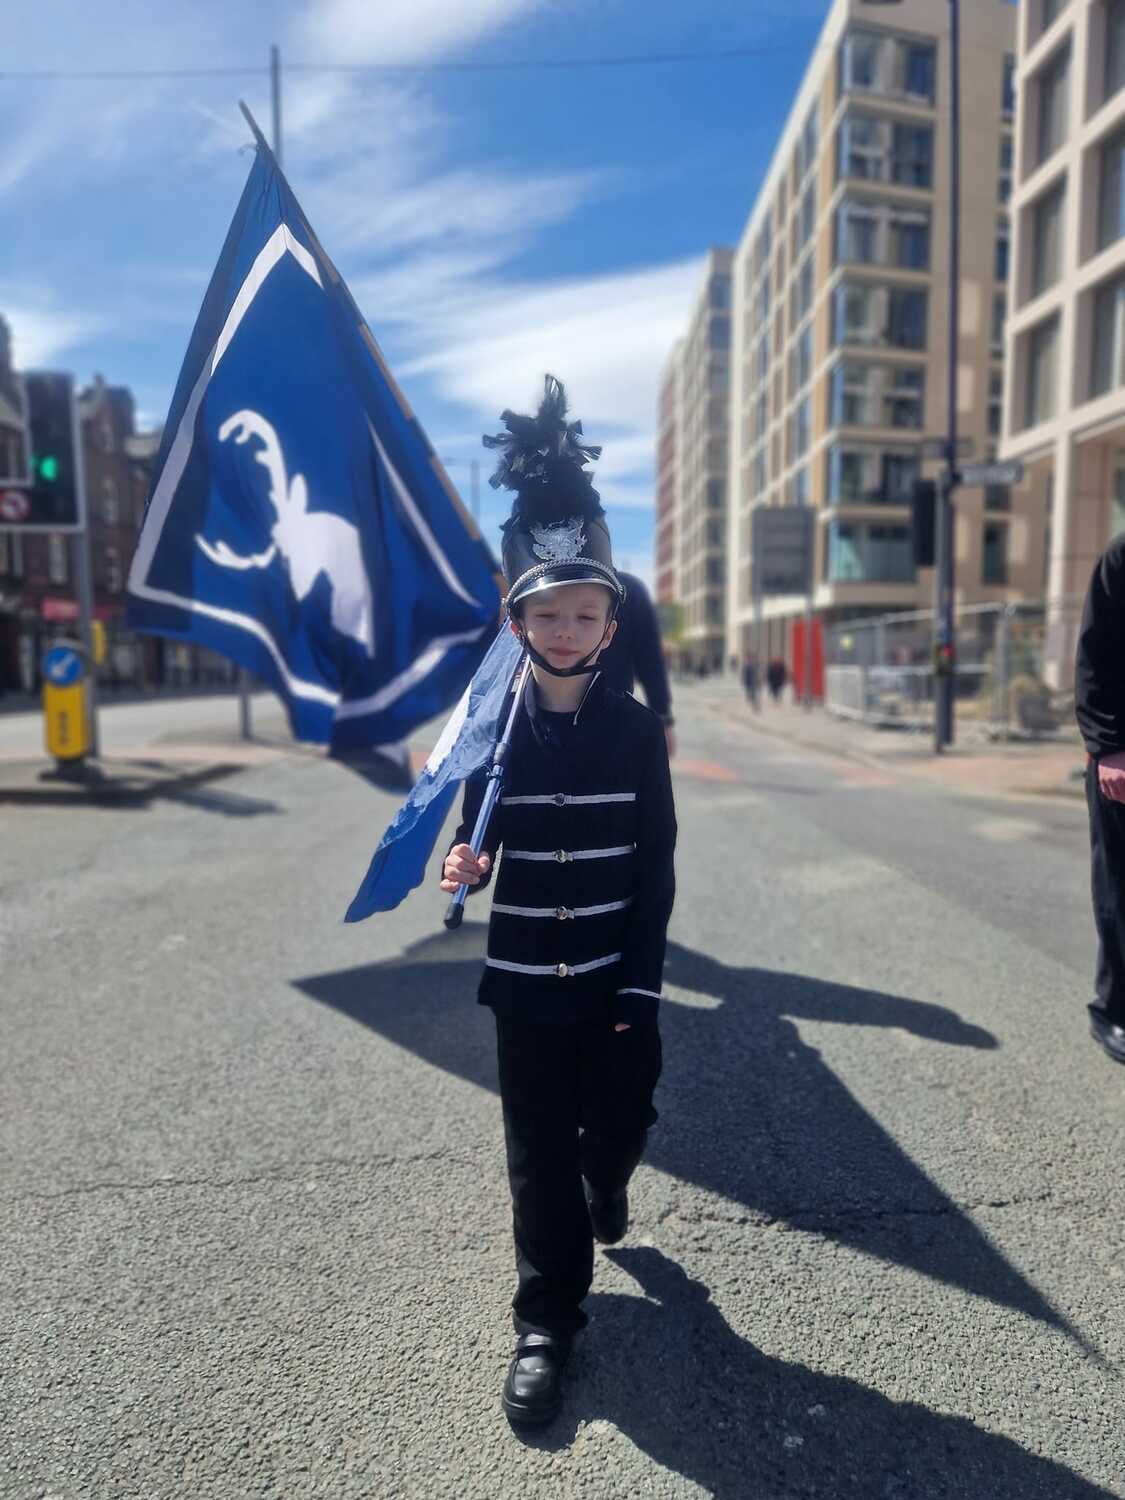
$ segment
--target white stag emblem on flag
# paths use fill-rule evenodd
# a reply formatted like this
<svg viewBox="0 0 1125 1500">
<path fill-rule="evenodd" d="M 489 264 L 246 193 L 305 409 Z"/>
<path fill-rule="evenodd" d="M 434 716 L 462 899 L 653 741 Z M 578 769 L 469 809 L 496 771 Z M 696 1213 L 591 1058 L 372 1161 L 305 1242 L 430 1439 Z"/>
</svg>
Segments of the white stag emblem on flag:
<svg viewBox="0 0 1125 1500">
<path fill-rule="evenodd" d="M 331 584 L 331 623 L 337 631 L 356 640 L 370 655 L 374 654 L 372 599 L 357 528 L 333 512 L 309 512 L 305 476 L 296 473 L 290 481 L 276 430 L 262 415 L 245 408 L 227 419 L 218 430 L 220 442 L 232 437 L 240 446 L 256 436 L 263 446 L 254 456 L 270 476 L 269 498 L 278 518 L 271 529 L 271 545 L 263 552 L 243 557 L 221 541 L 213 545 L 200 534 L 194 539 L 206 556 L 219 567 L 241 571 L 266 568 L 279 553 L 298 601 L 305 600 L 322 572 Z"/>
</svg>

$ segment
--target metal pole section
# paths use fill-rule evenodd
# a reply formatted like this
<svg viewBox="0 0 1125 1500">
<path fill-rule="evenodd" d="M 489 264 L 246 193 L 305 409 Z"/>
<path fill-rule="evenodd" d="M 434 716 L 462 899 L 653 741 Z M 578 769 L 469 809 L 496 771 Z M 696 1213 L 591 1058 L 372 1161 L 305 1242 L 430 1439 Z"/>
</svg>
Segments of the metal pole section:
<svg viewBox="0 0 1125 1500">
<path fill-rule="evenodd" d="M 479 523 L 480 513 L 480 462 L 474 459 L 470 464 L 471 488 L 471 510 L 474 521 Z"/>
<path fill-rule="evenodd" d="M 512 706 L 502 735 L 495 748 L 489 773 L 488 784 L 470 841 L 470 847 L 476 857 L 481 851 L 489 822 L 500 792 L 512 734 L 517 714 L 523 702 L 531 665 L 530 657 L 525 653 L 516 681 Z M 461 885 L 449 901 L 444 921 L 446 929 L 453 930 L 461 925 L 469 887 Z"/>
<path fill-rule="evenodd" d="M 87 708 L 89 717 L 90 752 L 95 758 L 101 753 L 98 720 L 96 664 L 94 658 L 93 620 L 94 608 L 91 554 L 90 520 L 87 501 L 82 427 L 78 409 L 77 396 L 72 387 L 71 398 L 72 441 L 74 454 L 76 505 L 82 528 L 76 533 L 74 551 L 81 637 L 87 658 L 88 678 Z"/>
<path fill-rule="evenodd" d="M 272 127 L 272 149 L 279 166 L 282 166 L 281 96 L 280 59 L 279 48 L 272 44 L 270 69 L 271 75 Z"/>
<path fill-rule="evenodd" d="M 280 168 L 282 164 L 281 108 L 280 55 L 278 45 L 271 45 L 270 60 L 272 117 L 272 150 Z M 240 739 L 248 741 L 253 738 L 250 689 L 251 675 L 245 668 L 240 668 L 238 675 Z"/>
<path fill-rule="evenodd" d="M 812 591 L 806 595 L 804 627 L 804 684 L 803 705 L 806 710 L 811 710 L 813 703 L 812 681 L 814 656 L 813 649 L 813 630 L 814 616 Z"/>
<path fill-rule="evenodd" d="M 954 695 L 956 668 L 954 601 L 955 566 L 954 547 L 954 494 L 957 478 L 957 397 L 959 342 L 960 242 L 960 115 L 959 0 L 950 0 L 950 95 L 949 234 L 948 423 L 946 465 L 939 482 L 935 582 L 935 702 L 934 749 L 937 754 L 954 741 Z"/>
</svg>

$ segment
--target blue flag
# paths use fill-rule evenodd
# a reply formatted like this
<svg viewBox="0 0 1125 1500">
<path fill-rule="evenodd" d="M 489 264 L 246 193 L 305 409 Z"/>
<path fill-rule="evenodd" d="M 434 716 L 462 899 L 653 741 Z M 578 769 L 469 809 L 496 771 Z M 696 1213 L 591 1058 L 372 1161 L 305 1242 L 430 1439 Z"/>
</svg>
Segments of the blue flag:
<svg viewBox="0 0 1125 1500">
<path fill-rule="evenodd" d="M 349 907 L 344 921 L 356 922 L 376 912 L 392 910 L 421 882 L 435 842 L 463 779 L 488 764 L 503 727 L 500 722 L 508 702 L 511 685 L 523 648 L 507 627 L 499 633 L 446 725 L 412 791 L 379 843 L 363 881 Z"/>
<path fill-rule="evenodd" d="M 495 563 L 468 521 L 343 282 L 325 255 L 260 134 L 256 158 L 200 312 L 171 405 L 129 583 L 128 625 L 217 650 L 267 681 L 284 700 L 295 736 L 346 751 L 396 741 L 455 702 L 489 646 L 500 610 Z"/>
</svg>

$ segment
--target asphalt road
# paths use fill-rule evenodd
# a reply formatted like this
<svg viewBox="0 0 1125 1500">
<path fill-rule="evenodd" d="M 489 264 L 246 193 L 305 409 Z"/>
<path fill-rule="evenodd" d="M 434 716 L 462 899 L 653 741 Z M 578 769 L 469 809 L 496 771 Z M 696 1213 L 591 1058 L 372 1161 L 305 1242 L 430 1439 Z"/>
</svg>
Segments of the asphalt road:
<svg viewBox="0 0 1125 1500">
<path fill-rule="evenodd" d="M 473 1003 L 486 914 L 477 906 L 458 936 L 441 931 L 442 895 L 421 889 L 395 915 L 344 928 L 339 919 L 398 800 L 339 764 L 296 757 L 142 809 L 0 808 L 0 1025 L 2 1029 L 0 1497 L 483 1497 L 688 1497 L 1028 1500 L 1125 1495 L 1122 1401 L 1124 1230 L 1119 1195 L 1125 1076 L 1085 1036 L 1092 949 L 1082 808 L 1061 803 L 970 800 L 788 747 L 729 719 L 700 689 L 682 689 L 676 785 L 682 833 L 663 1022 L 666 1058 L 649 1158 L 635 1179 L 633 1232 L 599 1263 L 563 1416 L 543 1436 L 519 1438 L 497 1402 L 510 1346 L 512 1255 L 489 1014 Z"/>
</svg>

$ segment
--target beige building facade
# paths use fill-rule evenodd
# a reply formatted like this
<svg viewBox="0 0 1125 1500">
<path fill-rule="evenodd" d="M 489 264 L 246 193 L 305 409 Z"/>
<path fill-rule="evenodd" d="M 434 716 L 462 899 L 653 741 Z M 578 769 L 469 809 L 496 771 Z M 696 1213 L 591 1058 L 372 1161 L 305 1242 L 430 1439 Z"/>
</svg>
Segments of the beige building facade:
<svg viewBox="0 0 1125 1500">
<path fill-rule="evenodd" d="M 947 423 L 949 11 L 947 0 L 905 0 L 896 6 L 839 0 L 833 5 L 734 256 L 729 456 L 727 653 L 789 654 L 789 624 L 805 610 L 803 597 L 766 597 L 757 614 L 752 593 L 751 514 L 755 506 L 809 505 L 815 509 L 814 608 L 823 623 L 932 605 L 934 570 L 914 568 L 911 501 L 916 478 L 937 470 L 921 456 L 923 438 L 943 436 Z M 975 0 L 962 6 L 962 187 L 961 306 L 957 356 L 958 423 L 976 458 L 995 456 L 1002 432 L 1004 343 L 1014 120 L 1016 9 L 1006 0 Z M 1043 595 L 1046 485 L 1034 477 L 1025 487 L 958 491 L 955 549 L 958 602 L 972 603 Z"/>
<path fill-rule="evenodd" d="M 1019 458 L 1049 493 L 1047 596 L 1049 600 L 1048 676 L 1057 687 L 1072 683 L 1079 604 L 1094 562 L 1112 536 L 1125 529 L 1125 0 L 1029 0 L 1020 7 L 1012 285 L 1008 340 L 1009 389 L 1005 406 L 1004 457 Z"/>
<path fill-rule="evenodd" d="M 656 601 L 674 607 L 674 627 L 665 630 L 666 643 L 677 667 L 688 670 L 721 670 L 726 642 L 727 524 L 731 322 L 731 248 L 715 247 L 708 252 L 705 273 L 685 337 L 677 343 L 663 370 L 659 396 L 655 562 Z"/>
</svg>

